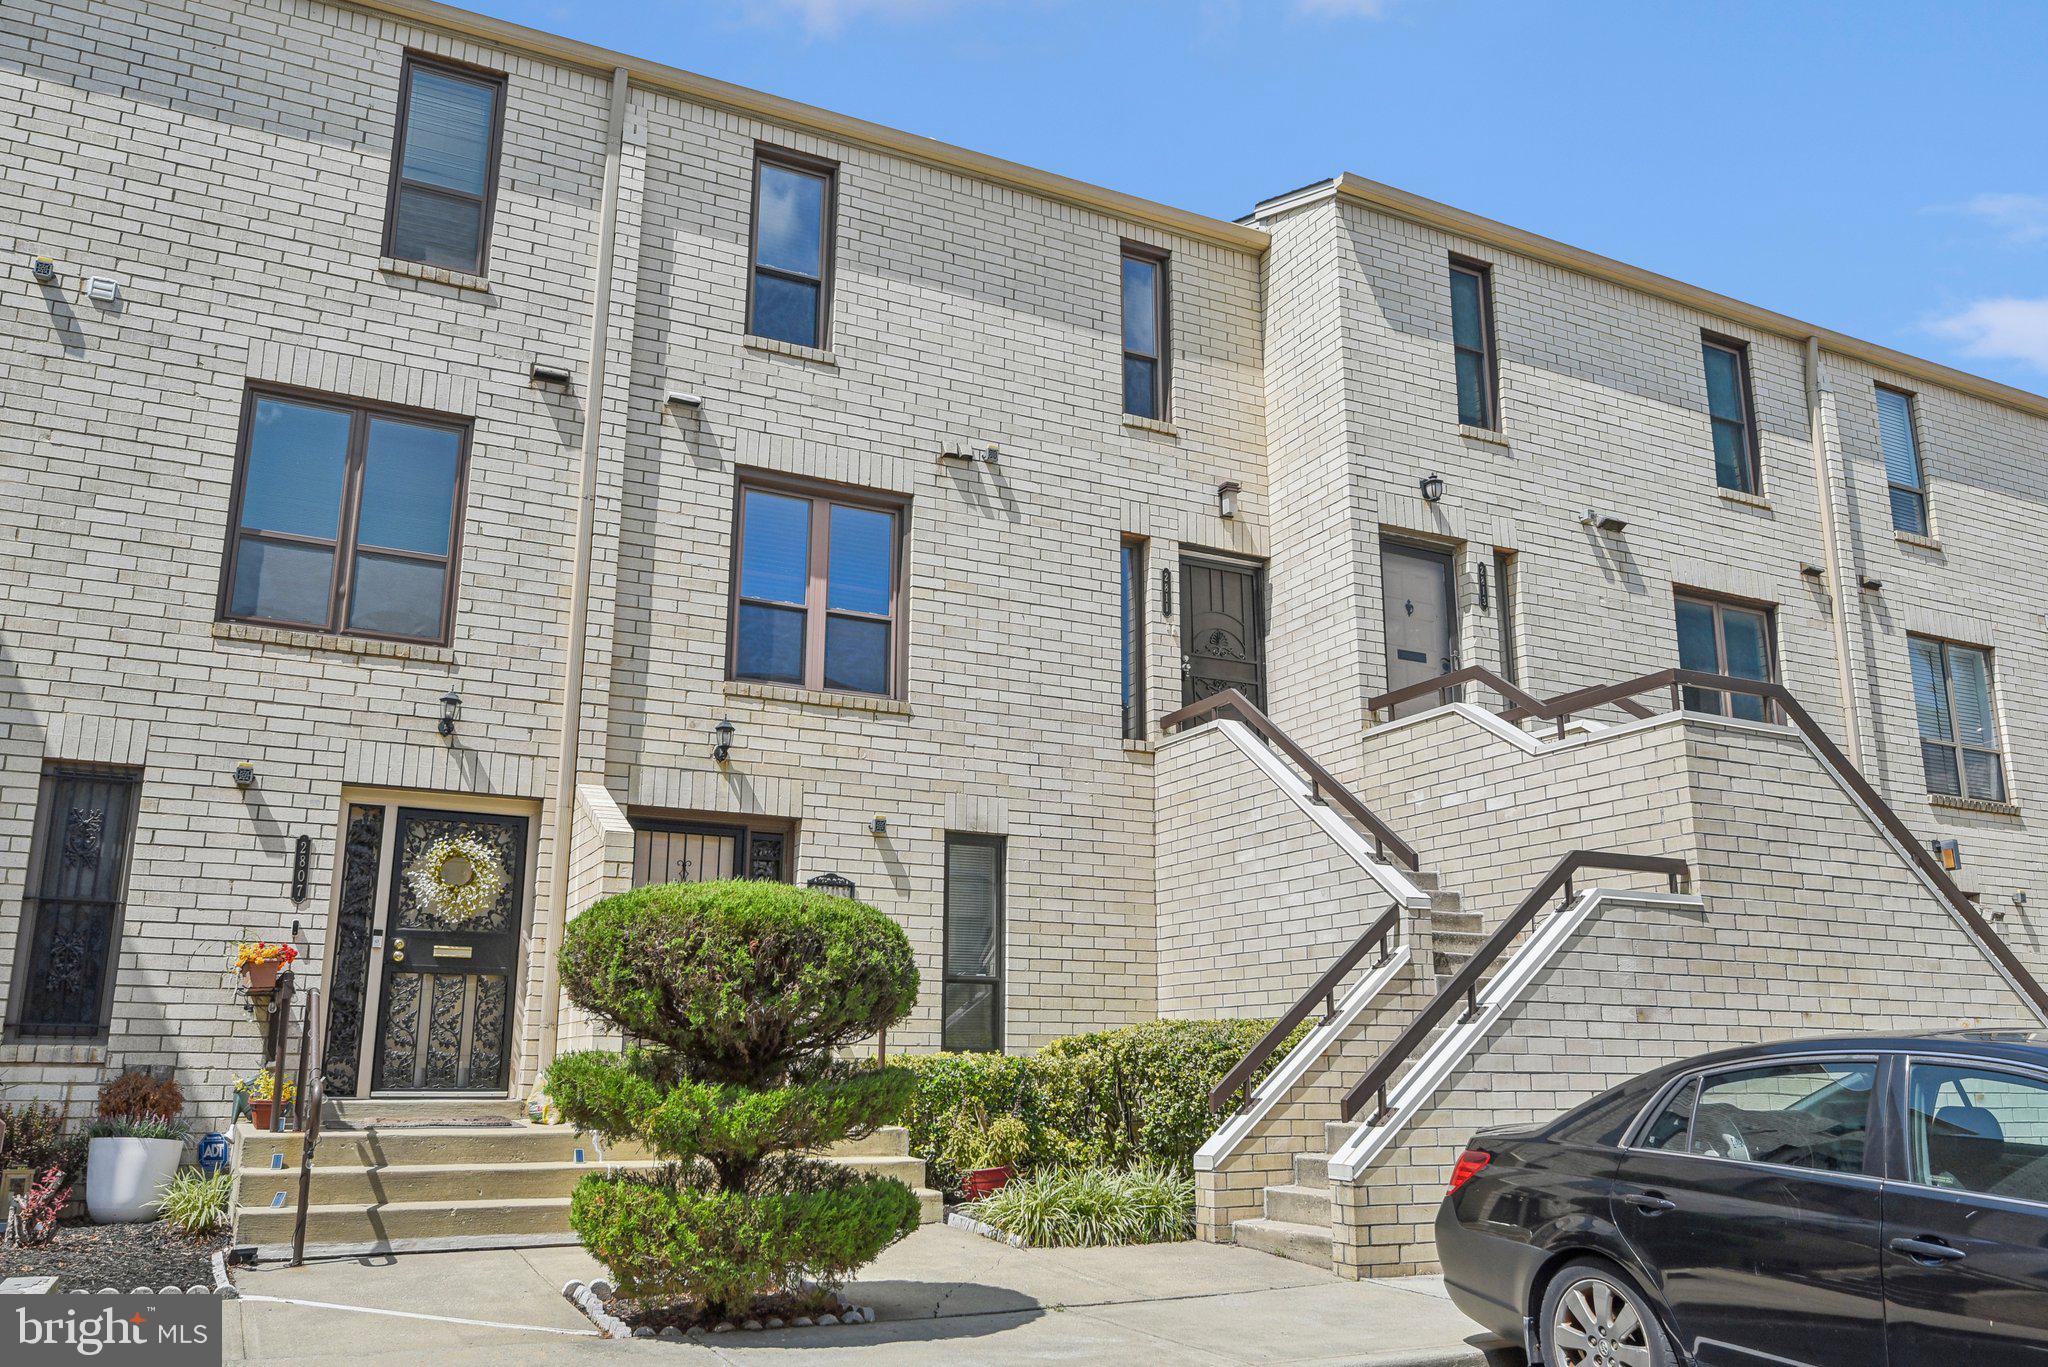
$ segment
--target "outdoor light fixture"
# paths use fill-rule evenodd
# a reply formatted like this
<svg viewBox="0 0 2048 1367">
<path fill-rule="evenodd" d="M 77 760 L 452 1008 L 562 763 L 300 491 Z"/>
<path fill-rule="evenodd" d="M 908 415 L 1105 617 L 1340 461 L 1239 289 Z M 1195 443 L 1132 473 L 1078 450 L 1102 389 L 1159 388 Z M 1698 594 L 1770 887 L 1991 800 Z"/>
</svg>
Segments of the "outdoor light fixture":
<svg viewBox="0 0 2048 1367">
<path fill-rule="evenodd" d="M 1420 490 L 1425 501 L 1432 504 L 1440 501 L 1445 491 L 1445 483 L 1440 475 L 1433 473 L 1422 478 L 1420 482 Z"/>
<path fill-rule="evenodd" d="M 2015 915 L 2024 916 L 2027 901 L 2027 895 L 2024 889 L 2014 891 L 2011 898 Z"/>
<path fill-rule="evenodd" d="M 1819 580 L 1825 576 L 1825 570 L 1820 566 L 1807 562 L 1802 562 L 1800 566 L 1800 572 L 1803 577 Z"/>
<path fill-rule="evenodd" d="M 1859 587 L 1865 591 L 1874 592 L 1880 591 L 1882 587 L 1882 582 L 1874 577 L 1864 575 L 1859 578 Z"/>
<path fill-rule="evenodd" d="M 452 687 L 440 698 L 441 712 L 437 727 L 438 733 L 444 738 L 452 738 L 455 732 L 461 704 L 461 697 Z"/>
<path fill-rule="evenodd" d="M 729 762 L 732 745 L 736 729 L 729 719 L 722 719 L 714 729 L 714 741 L 713 758 L 716 763 L 723 764 Z"/>
<path fill-rule="evenodd" d="M 34 280 L 42 284 L 49 284 L 55 282 L 56 272 L 54 259 L 47 257 L 35 257 L 32 262 L 31 268 Z"/>
<path fill-rule="evenodd" d="M 1602 513 L 1594 509 L 1587 509 L 1580 519 L 1581 525 L 1594 527 L 1603 532 L 1617 533 L 1624 530 L 1629 523 L 1617 514 L 1609 513 Z"/>
<path fill-rule="evenodd" d="M 1946 872 L 1956 872 L 1962 868 L 1962 862 L 1959 841 L 1952 839 L 1937 839 L 1930 842 L 1932 850 Z"/>
<path fill-rule="evenodd" d="M 700 409 L 704 401 L 701 395 L 692 392 L 676 391 L 669 391 L 666 396 L 666 403 L 673 406 L 684 407 L 692 409 Z"/>
<path fill-rule="evenodd" d="M 887 834 L 888 828 L 887 818 L 881 815 L 875 815 L 871 819 L 868 826 L 869 833 L 876 836 L 882 836 Z"/>
<path fill-rule="evenodd" d="M 1219 517 L 1228 520 L 1236 518 L 1239 510 L 1239 496 L 1241 492 L 1241 485 L 1233 480 L 1220 484 L 1217 490 L 1217 502 Z"/>
<path fill-rule="evenodd" d="M 244 760 L 236 766 L 233 772 L 233 778 L 236 785 L 240 788 L 247 789 L 254 785 L 256 778 L 256 770 L 251 762 Z"/>
<path fill-rule="evenodd" d="M 533 383 L 567 386 L 571 379 L 571 370 L 566 366 L 556 363 L 535 359 L 531 365 L 530 376 Z"/>
</svg>

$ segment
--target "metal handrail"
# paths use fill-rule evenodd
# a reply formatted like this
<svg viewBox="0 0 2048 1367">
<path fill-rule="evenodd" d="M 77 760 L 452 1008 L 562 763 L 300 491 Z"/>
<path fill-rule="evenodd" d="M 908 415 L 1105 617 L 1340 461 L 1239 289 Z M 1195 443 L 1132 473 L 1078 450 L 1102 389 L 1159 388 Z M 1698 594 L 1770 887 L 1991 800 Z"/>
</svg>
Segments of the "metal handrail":
<svg viewBox="0 0 2048 1367">
<path fill-rule="evenodd" d="M 1207 721 L 1221 713 L 1235 712 L 1240 720 L 1275 749 L 1286 755 L 1308 776 L 1312 795 L 1335 805 L 1374 838 L 1376 852 L 1383 860 L 1389 855 L 1412 871 L 1419 869 L 1419 854 L 1237 689 L 1227 689 L 1168 714 L 1161 722 L 1163 728 L 1182 730 Z"/>
<path fill-rule="evenodd" d="M 1691 871 L 1683 858 L 1581 850 L 1563 856 L 1460 970 L 1418 1014 L 1344 1098 L 1341 1117 L 1351 1121 L 1370 1096 L 1378 1095 L 1379 1107 L 1373 1117 L 1374 1122 L 1388 1114 L 1387 1089 L 1396 1070 L 1423 1044 L 1440 1021 L 1462 997 L 1469 1001 L 1465 1020 L 1477 1014 L 1478 981 L 1531 922 L 1551 896 L 1563 888 L 1567 905 L 1572 898 L 1571 883 L 1577 871 L 1590 868 L 1665 874 L 1675 893 Z"/>
<path fill-rule="evenodd" d="M 1377 945 L 1381 955 L 1375 967 L 1386 964 L 1393 954 L 1387 943 L 1399 922 L 1401 907 L 1397 903 L 1381 915 L 1320 977 L 1209 1093 L 1209 1109 L 1216 1114 L 1225 1110 L 1230 1097 L 1246 1084 L 1271 1054 L 1314 1009 L 1319 999 L 1323 1002 L 1326 1020 L 1336 1014 L 1335 993 L 1338 983 Z"/>
<path fill-rule="evenodd" d="M 271 1001 L 274 1043 L 271 1071 L 273 1093 L 270 1132 L 277 1135 L 285 1132 L 285 1068 L 289 1053 L 293 1005 L 299 1004 L 300 1023 L 292 1114 L 294 1127 L 303 1136 L 290 1266 L 302 1265 L 309 1209 L 311 1177 L 324 1111 L 324 1042 L 315 1039 L 320 1027 L 318 986 L 297 989 L 294 975 L 288 970 L 278 977 Z"/>
<path fill-rule="evenodd" d="M 1782 683 L 1678 668 L 1663 669 L 1613 684 L 1582 689 L 1540 702 L 1482 667 L 1474 666 L 1445 675 L 1443 679 L 1390 692 L 1368 700 L 1368 707 L 1375 710 L 1449 686 L 1445 681 L 1485 683 L 1514 704 L 1501 715 L 1510 722 L 1526 717 L 1557 721 L 1560 735 L 1571 713 L 1613 703 L 1637 715 L 1649 715 L 1630 700 L 1645 693 L 1669 690 L 1671 710 L 1680 710 L 1683 689 L 1755 696 L 1778 709 L 1787 724 L 1805 737 L 1825 763 L 1867 809 L 2005 972 L 2009 980 L 2044 1018 L 2048 1018 L 2048 994 L 1945 868 L 1797 699 Z"/>
</svg>

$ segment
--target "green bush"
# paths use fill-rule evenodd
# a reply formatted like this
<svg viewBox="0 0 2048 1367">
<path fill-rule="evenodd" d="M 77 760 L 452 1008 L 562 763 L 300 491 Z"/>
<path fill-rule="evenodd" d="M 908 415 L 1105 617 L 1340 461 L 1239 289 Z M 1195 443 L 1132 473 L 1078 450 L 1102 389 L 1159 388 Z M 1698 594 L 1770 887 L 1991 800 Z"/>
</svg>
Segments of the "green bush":
<svg viewBox="0 0 2048 1367">
<path fill-rule="evenodd" d="M 669 1162 L 655 1174 L 593 1174 L 580 1180 L 572 1198 L 571 1225 L 626 1295 L 645 1299 L 689 1297 L 708 1317 L 737 1318 L 757 1297 L 805 1282 L 834 1286 L 919 1222 L 915 1193 L 893 1179 L 860 1176 L 803 1154 L 894 1122 L 915 1088 L 910 1072 L 833 1059 L 832 1053 L 904 1017 L 916 1000 L 918 978 L 907 939 L 892 919 L 862 903 L 778 883 L 716 882 L 647 887 L 601 901 L 570 923 L 562 954 L 562 985 L 571 1002 L 645 1042 L 623 1053 L 563 1054 L 548 1069 L 546 1092 L 566 1120 L 611 1139 L 636 1138 Z"/>
<path fill-rule="evenodd" d="M 934 1182 L 957 1191 L 961 1175 L 946 1153 L 957 1117 L 979 1107 L 992 1117 L 1016 1116 L 1028 1130 L 1027 1150 L 1034 1161 L 1057 1166 L 1156 1166 L 1191 1173 L 1193 1155 L 1219 1122 L 1208 1103 L 1208 1094 L 1272 1026 L 1271 1020 L 1246 1020 L 1164 1020 L 1056 1040 L 1029 1057 L 942 1053 L 907 1057 L 900 1062 L 916 1076 L 916 1090 L 905 1116 L 913 1152 L 926 1160 Z M 1253 1075 L 1253 1086 L 1314 1026 L 1304 1021 Z"/>
<path fill-rule="evenodd" d="M 1130 1170 L 1102 1167 L 1054 1169 L 1015 1180 L 993 1194 L 963 1208 L 966 1213 L 997 1230 L 1020 1237 L 1027 1245 L 1074 1247 L 1141 1244 L 1185 1240 L 1193 1237 L 1195 1188 L 1191 1175 L 1149 1165 Z"/>
<path fill-rule="evenodd" d="M 219 1228 L 227 1223 L 234 1178 L 233 1170 L 224 1167 L 210 1176 L 202 1175 L 198 1168 L 180 1169 L 160 1190 L 160 1218 L 190 1234 L 201 1235 Z"/>
</svg>

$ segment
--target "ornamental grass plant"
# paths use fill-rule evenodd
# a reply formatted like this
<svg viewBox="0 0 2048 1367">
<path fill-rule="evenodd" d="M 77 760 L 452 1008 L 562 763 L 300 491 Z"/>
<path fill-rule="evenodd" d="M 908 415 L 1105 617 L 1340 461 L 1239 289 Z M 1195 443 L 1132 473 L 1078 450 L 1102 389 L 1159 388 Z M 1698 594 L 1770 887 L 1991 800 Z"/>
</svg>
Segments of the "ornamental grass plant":
<svg viewBox="0 0 2048 1367">
<path fill-rule="evenodd" d="M 1133 1245 L 1186 1240 L 1194 1237 L 1194 1178 L 1159 1166 L 1146 1165 L 1127 1170 L 1099 1166 L 1047 1170 L 1015 1180 L 991 1195 L 961 1208 L 967 1216 L 1035 1247 L 1087 1247 Z"/>
</svg>

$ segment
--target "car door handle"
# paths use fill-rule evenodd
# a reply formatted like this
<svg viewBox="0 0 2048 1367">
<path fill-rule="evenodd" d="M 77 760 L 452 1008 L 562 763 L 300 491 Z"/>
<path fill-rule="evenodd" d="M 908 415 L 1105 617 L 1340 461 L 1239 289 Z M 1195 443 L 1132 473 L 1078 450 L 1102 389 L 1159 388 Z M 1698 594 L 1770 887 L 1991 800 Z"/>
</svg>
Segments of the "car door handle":
<svg viewBox="0 0 2048 1367">
<path fill-rule="evenodd" d="M 1624 1202 L 1647 1215 L 1656 1215 L 1672 1211 L 1677 1208 L 1676 1203 L 1654 1193 L 1640 1193 L 1623 1196 Z"/>
<path fill-rule="evenodd" d="M 1965 1259 L 1968 1255 L 1963 1251 L 1929 1236 L 1924 1238 L 1911 1238 L 1903 1237 L 1892 1239 L 1889 1244 L 1891 1250 L 1927 1264 L 1949 1263 Z"/>
</svg>

